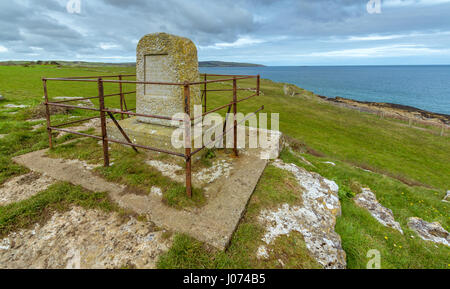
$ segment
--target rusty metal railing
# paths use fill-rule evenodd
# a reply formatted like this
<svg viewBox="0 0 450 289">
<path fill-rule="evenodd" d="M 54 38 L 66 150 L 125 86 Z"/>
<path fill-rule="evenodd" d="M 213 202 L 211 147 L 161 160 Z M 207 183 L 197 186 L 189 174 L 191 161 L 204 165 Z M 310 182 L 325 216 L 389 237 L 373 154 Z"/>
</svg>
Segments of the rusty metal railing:
<svg viewBox="0 0 450 289">
<path fill-rule="evenodd" d="M 207 144 L 193 152 L 189 145 L 185 145 L 185 154 L 166 149 L 153 147 L 132 143 L 130 139 L 120 125 L 114 115 L 120 114 L 122 120 L 127 116 L 135 116 L 183 122 L 186 129 L 185 134 L 185 140 L 186 144 L 191 144 L 192 140 L 190 131 L 191 123 L 199 118 L 191 117 L 191 86 L 202 85 L 201 94 L 203 112 L 202 117 L 217 111 L 228 108 L 227 116 L 229 115 L 232 108 L 234 117 L 234 123 L 231 129 L 226 130 L 227 117 L 225 121 L 222 136 L 216 136 L 216 140 L 221 139 L 232 129 L 234 130 L 233 139 L 233 150 L 235 155 L 238 156 L 237 140 L 237 133 L 238 125 L 247 120 L 245 119 L 238 123 L 236 116 L 238 110 L 237 105 L 239 103 L 260 95 L 260 75 L 231 75 L 201 74 L 203 81 L 178 83 L 137 81 L 123 80 L 127 77 L 134 77 L 137 75 L 123 75 L 101 76 L 78 77 L 62 78 L 42 78 L 44 91 L 47 127 L 50 150 L 53 148 L 52 132 L 57 131 L 97 139 L 102 141 L 104 164 L 105 168 L 110 165 L 109 156 L 109 143 L 115 143 L 132 147 L 136 152 L 138 148 L 172 155 L 184 158 L 186 163 L 186 192 L 189 197 L 192 197 L 192 156 L 200 152 L 210 144 Z M 184 86 L 184 112 L 191 118 L 185 119 L 174 119 L 168 116 L 153 115 L 147 114 L 135 113 L 136 108 L 132 109 L 127 109 L 127 104 L 125 99 L 125 95 L 133 94 L 137 91 L 132 91 L 124 92 L 123 88 L 123 84 L 140 84 Z M 98 91 L 98 95 L 94 96 L 56 101 L 49 101 L 48 87 L 47 85 L 49 81 L 59 81 L 80 82 L 97 83 Z M 50 110 L 50 106 L 62 107 L 72 109 L 79 109 L 99 112 L 99 115 L 70 122 L 56 125 L 52 125 Z M 101 136 L 93 135 L 63 128 L 62 127 L 94 119 L 100 118 L 101 124 Z M 232 92 L 232 102 L 207 111 L 207 102 L 208 92 Z M 107 116 L 109 116 L 126 141 L 121 141 L 109 138 L 106 123 Z M 99 99 L 99 108 L 74 105 L 70 105 L 65 103 L 87 100 Z M 120 96 L 120 110 L 107 108 L 105 104 L 105 98 Z M 208 90 L 208 84 L 220 82 L 232 82 L 233 89 L 214 89 Z M 256 79 L 256 88 L 238 88 L 237 81 L 246 79 Z M 115 83 L 119 84 L 119 92 L 105 95 L 104 83 Z M 245 91 L 254 91 L 255 94 L 238 100 L 238 91 Z M 264 109 L 263 105 L 251 115 L 253 115 Z M 218 79 L 208 80 L 208 76 L 218 78 Z"/>
</svg>

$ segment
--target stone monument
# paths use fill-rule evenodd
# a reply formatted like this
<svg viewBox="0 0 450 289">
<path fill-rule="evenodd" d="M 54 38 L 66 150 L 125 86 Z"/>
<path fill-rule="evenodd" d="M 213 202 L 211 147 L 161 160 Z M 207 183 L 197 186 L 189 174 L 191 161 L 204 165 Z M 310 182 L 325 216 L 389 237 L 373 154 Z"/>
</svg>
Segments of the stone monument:
<svg viewBox="0 0 450 289">
<path fill-rule="evenodd" d="M 137 61 L 136 65 L 137 81 L 154 82 L 181 83 L 186 82 L 195 82 L 199 81 L 199 77 L 197 51 L 195 44 L 189 39 L 164 33 L 157 33 L 144 36 L 139 42 L 137 48 Z M 146 85 L 137 85 L 137 113 L 172 117 L 176 113 L 184 112 L 184 86 L 144 84 Z M 200 95 L 200 87 L 197 85 L 191 87 L 191 106 L 197 104 L 201 104 Z M 138 121 L 145 123 L 157 124 L 171 126 L 170 121 L 152 118 L 138 117 Z"/>
<path fill-rule="evenodd" d="M 197 49 L 194 43 L 189 39 L 164 33 L 156 33 L 144 36 L 137 45 L 137 54 L 136 73 L 137 81 L 147 82 L 172 83 L 197 82 L 199 78 Z M 154 115 L 168 117 L 172 117 L 177 113 L 184 113 L 184 85 L 177 85 L 136 84 L 136 112 L 139 114 Z M 174 131 L 179 126 L 174 126 L 170 120 L 144 117 L 139 116 L 126 119 L 119 122 L 124 131 L 135 143 L 184 153 L 184 149 L 172 149 L 171 144 L 171 137 Z M 190 89 L 192 114 L 194 105 L 201 105 L 200 85 L 191 85 Z M 124 141 L 123 136 L 114 124 L 108 124 L 108 134 L 114 139 Z"/>
</svg>

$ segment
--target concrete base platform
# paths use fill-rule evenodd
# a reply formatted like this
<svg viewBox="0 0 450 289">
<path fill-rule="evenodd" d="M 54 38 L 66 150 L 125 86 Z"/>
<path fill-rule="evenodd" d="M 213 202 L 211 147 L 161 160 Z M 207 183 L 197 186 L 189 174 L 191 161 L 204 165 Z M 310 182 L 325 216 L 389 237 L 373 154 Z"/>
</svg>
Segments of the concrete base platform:
<svg viewBox="0 0 450 289">
<path fill-rule="evenodd" d="M 139 122 L 137 117 L 133 117 L 124 120 L 120 120 L 119 124 L 133 143 L 158 148 L 163 148 L 172 151 L 184 154 L 185 152 L 184 148 L 177 149 L 172 146 L 172 135 L 177 128 L 160 125 Z M 283 147 L 283 140 L 280 132 L 249 127 L 240 125 L 238 134 L 245 136 L 243 143 L 237 144 L 241 148 L 246 148 L 250 147 L 250 136 L 254 136 L 256 140 L 261 146 L 260 139 L 261 132 L 267 137 L 267 142 L 266 149 L 261 150 L 261 157 L 265 159 L 277 159 Z M 107 122 L 108 137 L 118 141 L 127 141 L 113 122 Z M 192 147 L 197 148 L 196 144 L 203 144 L 203 134 L 197 135 L 192 133 Z M 233 144 L 226 145 L 227 141 L 233 140 L 233 132 L 229 130 L 228 135 L 224 139 L 224 146 L 232 148 Z M 203 132 L 210 130 L 213 131 L 217 128 L 221 133 L 223 124 L 204 128 Z M 195 157 L 192 161 L 196 161 Z"/>
<path fill-rule="evenodd" d="M 155 124 L 143 123 L 138 121 L 138 118 L 132 117 L 124 120 L 120 120 L 119 123 L 122 128 L 133 143 L 158 148 L 165 148 L 171 151 L 185 154 L 184 148 L 176 149 L 170 144 L 173 132 L 178 128 Z M 126 142 L 126 140 L 114 123 L 110 122 L 107 124 L 108 136 L 113 139 Z"/>
<path fill-rule="evenodd" d="M 37 151 L 14 158 L 14 161 L 29 168 L 33 171 L 44 173 L 57 180 L 69 182 L 75 185 L 79 185 L 91 191 L 104 191 L 109 192 L 112 199 L 122 207 L 133 211 L 139 214 L 146 214 L 158 226 L 176 232 L 185 233 L 218 249 L 223 250 L 227 247 L 238 224 L 245 211 L 248 202 L 269 160 L 261 159 L 261 150 L 252 150 L 242 151 L 240 157 L 232 160 L 232 168 L 228 175 L 221 176 L 205 188 L 208 196 L 206 205 L 200 208 L 179 210 L 169 207 L 162 202 L 161 197 L 152 194 L 148 195 L 136 195 L 127 193 L 124 187 L 118 184 L 109 182 L 89 170 L 79 161 L 46 158 L 46 150 Z"/>
</svg>

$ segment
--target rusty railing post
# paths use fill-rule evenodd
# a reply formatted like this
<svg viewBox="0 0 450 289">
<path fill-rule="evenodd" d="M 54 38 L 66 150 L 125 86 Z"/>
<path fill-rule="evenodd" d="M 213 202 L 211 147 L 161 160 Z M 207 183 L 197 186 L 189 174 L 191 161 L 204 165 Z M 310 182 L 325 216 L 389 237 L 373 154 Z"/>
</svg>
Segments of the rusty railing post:
<svg viewBox="0 0 450 289">
<path fill-rule="evenodd" d="M 205 72 L 204 79 L 205 83 L 204 84 L 204 113 L 208 112 L 207 111 L 207 81 L 206 83 L 207 79 L 207 75 Z"/>
<path fill-rule="evenodd" d="M 104 90 L 102 78 L 98 78 L 98 87 L 99 97 L 100 115 L 101 121 L 102 141 L 103 145 L 104 161 L 104 165 L 105 167 L 109 167 L 109 151 L 107 138 L 106 119 L 105 111 L 104 94 Z"/>
<path fill-rule="evenodd" d="M 51 120 L 50 115 L 50 111 L 48 101 L 49 103 L 48 96 L 47 85 L 47 81 L 46 79 L 42 79 L 43 83 L 44 93 L 45 100 L 46 114 L 47 127 L 49 143 L 49 148 L 51 149 L 53 148 L 52 139 Z"/>
<path fill-rule="evenodd" d="M 260 96 L 260 76 L 258 73 L 257 78 L 257 96 Z"/>
<path fill-rule="evenodd" d="M 118 78 L 120 82 L 119 85 L 120 101 L 120 106 L 121 112 L 124 112 L 124 108 L 123 106 L 124 102 L 124 98 L 122 82 L 121 83 L 122 79 L 122 75 L 119 75 Z M 121 119 L 124 120 L 124 114 L 121 114 Z"/>
<path fill-rule="evenodd" d="M 186 115 L 184 120 L 185 132 L 185 148 L 186 170 L 186 192 L 189 198 L 193 197 L 192 196 L 192 170 L 191 147 L 191 135 L 190 128 L 191 130 L 190 119 L 190 88 L 189 84 L 185 81 L 184 90 L 184 110 Z"/>
<path fill-rule="evenodd" d="M 235 156 L 238 156 L 237 141 L 237 82 L 236 77 L 234 77 L 233 82 L 233 106 L 234 124 L 234 152 Z"/>
</svg>

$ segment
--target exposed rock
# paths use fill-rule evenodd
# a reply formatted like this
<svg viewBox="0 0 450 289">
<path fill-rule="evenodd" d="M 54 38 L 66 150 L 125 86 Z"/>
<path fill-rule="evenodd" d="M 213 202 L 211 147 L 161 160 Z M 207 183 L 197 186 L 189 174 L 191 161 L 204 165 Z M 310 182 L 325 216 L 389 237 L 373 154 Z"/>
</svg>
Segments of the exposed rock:
<svg viewBox="0 0 450 289">
<path fill-rule="evenodd" d="M 8 181 L 0 187 L 0 206 L 4 206 L 13 203 L 21 201 L 29 198 L 46 189 L 51 185 L 56 182 L 53 178 L 35 173 L 30 173 L 28 174 L 22 175 L 14 178 Z"/>
<path fill-rule="evenodd" d="M 163 174 L 161 175 L 168 177 L 177 182 L 183 182 L 184 178 L 182 177 L 184 176 L 177 173 L 183 170 L 183 168 L 175 164 L 171 164 L 156 160 L 150 160 L 145 163 L 155 168 Z"/>
<path fill-rule="evenodd" d="M 335 182 L 326 179 L 315 173 L 311 173 L 293 164 L 286 164 L 279 160 L 273 163 L 276 167 L 291 172 L 295 177 L 300 185 L 304 190 L 302 194 L 303 205 L 299 206 L 290 206 L 286 204 L 276 210 L 263 210 L 260 215 L 260 221 L 266 225 L 266 232 L 262 240 L 269 244 L 279 236 L 288 234 L 292 231 L 297 231 L 303 235 L 307 248 L 317 260 L 325 268 L 346 268 L 346 254 L 342 248 L 340 236 L 334 230 L 337 216 L 341 214 L 341 209 L 338 194 L 339 188 Z"/>
<path fill-rule="evenodd" d="M 336 166 L 337 165 L 333 162 L 327 161 L 328 162 L 323 162 L 324 164 L 328 164 L 332 166 Z"/>
<path fill-rule="evenodd" d="M 94 170 L 94 169 L 102 166 L 102 164 L 90 164 L 85 161 L 76 159 L 70 160 L 72 159 L 63 160 L 63 162 L 65 162 L 69 164 L 79 164 L 84 168 L 90 171 Z M 113 164 L 114 163 L 110 163 L 111 167 Z"/>
<path fill-rule="evenodd" d="M 162 197 L 163 193 L 162 195 L 162 191 L 161 188 L 155 186 L 151 188 L 151 194 L 155 195 L 159 197 Z"/>
<path fill-rule="evenodd" d="M 375 194 L 371 190 L 367 188 L 363 188 L 361 193 L 357 195 L 354 199 L 355 203 L 359 206 L 363 208 L 368 210 L 372 216 L 376 219 L 383 225 L 397 230 L 403 234 L 403 232 L 399 223 L 395 221 L 393 213 L 390 209 L 386 208 L 380 204 L 377 200 Z"/>
<path fill-rule="evenodd" d="M 0 139 L 2 139 L 6 137 L 8 135 L 6 134 L 0 134 Z"/>
<path fill-rule="evenodd" d="M 32 131 L 36 131 L 44 127 L 44 124 L 39 124 L 32 126 Z"/>
<path fill-rule="evenodd" d="M 262 245 L 258 247 L 257 254 L 257 258 L 261 260 L 262 259 L 268 259 L 269 257 L 269 253 L 268 255 L 267 248 L 264 246 Z"/>
<path fill-rule="evenodd" d="M 202 170 L 198 172 L 193 173 L 193 179 L 204 185 L 212 183 L 221 177 L 225 176 L 229 176 L 232 169 L 233 168 L 231 164 L 225 160 L 218 160 L 210 167 Z M 164 162 L 156 160 L 151 160 L 146 162 L 149 165 L 155 168 L 159 171 L 165 176 L 170 178 L 174 181 L 179 182 L 184 182 L 184 174 L 179 173 L 184 171 L 184 169 L 178 165 Z"/>
<path fill-rule="evenodd" d="M 8 108 L 26 108 L 30 106 L 26 105 L 20 105 L 8 104 L 3 107 Z"/>
<path fill-rule="evenodd" d="M 429 223 L 419 218 L 415 217 L 411 217 L 408 222 L 408 226 L 413 230 L 424 240 L 442 244 L 450 247 L 450 234 L 443 228 L 439 222 Z"/>
<path fill-rule="evenodd" d="M 4 100 L 4 96 L 0 95 L 0 100 Z"/>
<path fill-rule="evenodd" d="M 210 167 L 204 169 L 194 174 L 194 178 L 195 178 L 204 184 L 209 184 L 221 177 L 224 176 L 228 177 L 232 168 L 231 164 L 229 163 L 225 160 L 221 160 L 216 162 Z"/>
<path fill-rule="evenodd" d="M 448 190 L 446 195 L 443 200 L 445 202 L 450 202 L 450 190 Z"/>
<path fill-rule="evenodd" d="M 283 89 L 284 94 L 287 96 L 291 96 L 291 97 L 296 95 L 297 94 L 296 87 L 294 85 L 288 84 L 284 84 Z"/>
<path fill-rule="evenodd" d="M 86 210 L 75 206 L 71 211 L 63 213 L 56 212 L 47 223 L 42 226 L 36 224 L 34 228 L 11 233 L 8 237 L 0 241 L 0 268 L 120 268 L 124 266 L 143 268 L 154 268 L 159 255 L 168 250 L 171 242 L 162 237 L 163 231 L 154 232 L 150 223 L 139 222 L 132 217 L 126 224 L 117 213 L 110 213 L 94 210 Z"/>
</svg>

